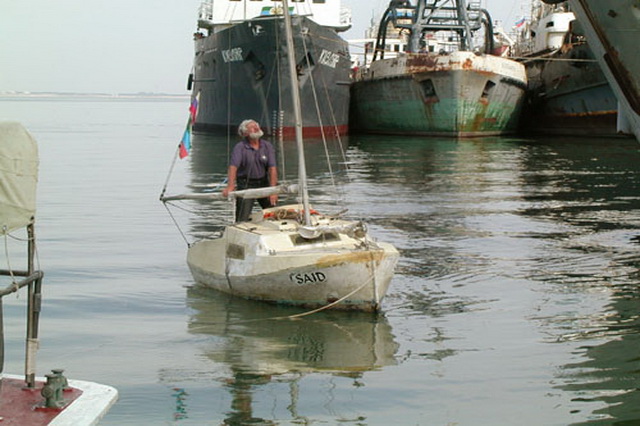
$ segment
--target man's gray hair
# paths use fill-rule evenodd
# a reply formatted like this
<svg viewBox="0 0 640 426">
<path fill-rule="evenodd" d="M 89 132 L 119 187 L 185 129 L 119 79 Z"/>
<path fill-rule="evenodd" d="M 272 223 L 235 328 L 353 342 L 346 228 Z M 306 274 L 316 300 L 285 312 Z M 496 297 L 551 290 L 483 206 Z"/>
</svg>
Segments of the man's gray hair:
<svg viewBox="0 0 640 426">
<path fill-rule="evenodd" d="M 239 136 L 244 137 L 246 136 L 247 131 L 247 127 L 250 123 L 254 122 L 260 126 L 258 122 L 252 119 L 247 119 L 243 121 L 242 121 L 238 127 L 238 132 Z"/>
</svg>

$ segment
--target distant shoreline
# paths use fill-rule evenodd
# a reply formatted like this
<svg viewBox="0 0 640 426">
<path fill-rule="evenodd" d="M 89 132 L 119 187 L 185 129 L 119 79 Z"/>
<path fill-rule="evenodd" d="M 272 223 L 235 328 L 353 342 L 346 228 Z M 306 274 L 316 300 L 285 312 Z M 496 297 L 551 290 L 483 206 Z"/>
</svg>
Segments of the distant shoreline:
<svg viewBox="0 0 640 426">
<path fill-rule="evenodd" d="M 136 99 L 145 100 L 159 99 L 166 100 L 183 100 L 191 98 L 189 94 L 177 94 L 155 93 L 121 93 L 117 94 L 95 93 L 76 93 L 54 92 L 0 92 L 0 99 L 4 99 L 9 98 L 14 99 L 18 98 L 41 99 L 69 98 L 80 99 L 90 99 L 119 100 Z"/>
</svg>

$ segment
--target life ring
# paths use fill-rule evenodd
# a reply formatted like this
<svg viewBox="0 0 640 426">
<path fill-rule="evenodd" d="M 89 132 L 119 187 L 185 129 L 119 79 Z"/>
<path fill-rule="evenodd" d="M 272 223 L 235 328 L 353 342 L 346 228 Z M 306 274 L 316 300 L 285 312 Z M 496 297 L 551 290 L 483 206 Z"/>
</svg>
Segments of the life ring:
<svg viewBox="0 0 640 426">
<path fill-rule="evenodd" d="M 265 213 L 263 216 L 264 219 L 282 220 L 289 219 L 297 219 L 304 214 L 304 210 L 288 209 L 278 209 Z M 319 212 L 311 208 L 310 213 L 312 215 L 319 215 Z"/>
</svg>

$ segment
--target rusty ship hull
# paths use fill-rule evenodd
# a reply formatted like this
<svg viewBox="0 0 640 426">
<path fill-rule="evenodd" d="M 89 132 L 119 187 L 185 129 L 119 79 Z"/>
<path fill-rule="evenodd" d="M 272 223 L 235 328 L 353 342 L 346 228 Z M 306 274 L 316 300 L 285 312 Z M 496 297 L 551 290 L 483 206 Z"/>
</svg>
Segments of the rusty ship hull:
<svg viewBox="0 0 640 426">
<path fill-rule="evenodd" d="M 527 84 L 526 72 L 523 65 L 506 58 L 463 51 L 458 51 L 447 54 L 427 53 L 409 53 L 392 58 L 374 61 L 369 68 L 360 72 L 352 86 L 351 97 L 351 130 L 358 132 L 457 137 L 472 137 L 507 134 L 516 132 Z"/>
<path fill-rule="evenodd" d="M 550 57 L 550 61 L 532 61 L 526 64 L 529 81 L 529 99 L 523 115 L 522 128 L 529 133 L 557 135 L 608 137 L 619 136 L 623 134 L 617 129 L 618 117 L 618 102 L 599 65 L 593 59 L 593 55 L 587 44 L 572 45 L 569 51 L 559 51 Z"/>
<path fill-rule="evenodd" d="M 620 130 L 631 132 L 640 140 L 640 57 L 637 53 L 637 42 L 640 35 L 640 9 L 637 0 L 616 0 L 606 1 L 584 0 L 570 0 L 569 4 L 584 28 L 586 37 L 590 46 L 619 102 L 619 126 Z M 550 0 L 544 0 L 548 3 L 557 3 Z"/>
<path fill-rule="evenodd" d="M 602 137 L 629 136 L 618 129 L 618 101 L 593 53 L 583 27 L 565 1 L 551 6 L 536 0 L 533 5 L 531 22 L 524 25 L 513 55 L 525 65 L 529 82 L 528 97 L 521 125 L 523 132 L 537 134 Z"/>
</svg>

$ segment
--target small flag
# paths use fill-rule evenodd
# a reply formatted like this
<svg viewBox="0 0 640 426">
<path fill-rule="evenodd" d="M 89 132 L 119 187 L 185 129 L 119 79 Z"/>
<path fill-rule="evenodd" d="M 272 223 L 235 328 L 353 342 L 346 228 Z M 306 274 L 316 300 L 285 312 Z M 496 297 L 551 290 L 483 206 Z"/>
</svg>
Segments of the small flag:
<svg viewBox="0 0 640 426">
<path fill-rule="evenodd" d="M 179 157 L 182 159 L 188 156 L 191 148 L 191 137 L 192 127 L 196 120 L 198 109 L 199 100 L 200 92 L 193 98 L 189 107 L 189 118 L 186 127 L 179 145 Z"/>
<path fill-rule="evenodd" d="M 525 21 L 525 17 L 522 17 L 522 18 L 515 22 L 514 26 L 517 28 L 518 28 L 524 25 L 526 20 Z"/>
<path fill-rule="evenodd" d="M 191 148 L 191 126 L 192 128 L 191 120 L 191 116 L 188 121 L 183 135 L 181 141 L 179 145 L 179 156 L 181 159 L 187 157 Z"/>
<path fill-rule="evenodd" d="M 265 16 L 282 15 L 283 11 L 282 7 L 277 6 L 273 7 L 269 6 L 263 6 L 260 13 L 260 16 Z M 289 14 L 292 15 L 294 14 L 294 7 L 290 5 L 289 10 Z"/>
<path fill-rule="evenodd" d="M 198 107 L 200 93 L 198 93 L 193 99 L 189 108 L 190 113 L 191 115 L 191 119 L 192 123 L 195 123 Z"/>
</svg>

